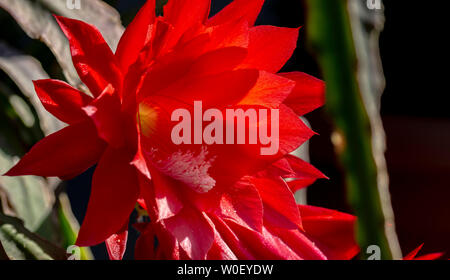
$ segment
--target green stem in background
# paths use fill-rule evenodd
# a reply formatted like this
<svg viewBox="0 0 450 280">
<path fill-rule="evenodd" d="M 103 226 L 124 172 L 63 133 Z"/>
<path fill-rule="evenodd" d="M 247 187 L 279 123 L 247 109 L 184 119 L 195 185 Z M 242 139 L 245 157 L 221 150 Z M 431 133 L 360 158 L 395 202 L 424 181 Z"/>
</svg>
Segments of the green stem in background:
<svg viewBox="0 0 450 280">
<path fill-rule="evenodd" d="M 61 193 L 58 197 L 58 205 L 57 211 L 63 237 L 64 241 L 64 248 L 67 248 L 72 245 L 76 243 L 77 236 L 79 229 L 78 223 L 73 215 L 70 205 L 69 199 L 65 193 Z M 81 260 L 93 260 L 94 258 L 91 251 L 89 247 L 80 248 L 80 254 Z"/>
<path fill-rule="evenodd" d="M 372 51 L 367 46 L 358 42 L 359 38 L 354 24 L 358 23 L 351 18 L 355 16 L 349 12 L 349 4 L 354 5 L 353 0 L 307 0 L 308 8 L 308 35 L 311 46 L 318 59 L 327 85 L 327 109 L 334 121 L 336 130 L 333 136 L 333 142 L 346 172 L 348 199 L 358 217 L 357 228 L 357 237 L 362 253 L 362 259 L 366 256 L 366 251 L 371 245 L 379 246 L 382 259 L 397 259 L 402 258 L 395 232 L 389 194 L 387 190 L 387 175 L 384 162 L 383 148 L 384 134 L 374 96 L 370 96 L 372 87 L 367 86 L 367 80 L 375 79 L 383 74 L 380 70 L 371 77 L 366 75 L 363 54 Z"/>
</svg>

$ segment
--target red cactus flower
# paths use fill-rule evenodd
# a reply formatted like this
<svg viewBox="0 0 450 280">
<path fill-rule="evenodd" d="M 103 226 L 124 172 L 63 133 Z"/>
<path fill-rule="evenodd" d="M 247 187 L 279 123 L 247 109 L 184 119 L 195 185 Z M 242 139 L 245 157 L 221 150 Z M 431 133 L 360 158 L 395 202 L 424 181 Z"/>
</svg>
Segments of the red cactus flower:
<svg viewBox="0 0 450 280">
<path fill-rule="evenodd" d="M 358 253 L 359 249 L 355 242 L 353 233 L 355 217 L 335 211 L 311 206 L 296 205 L 292 195 L 286 191 L 286 184 L 281 180 L 275 180 L 263 178 L 246 177 L 237 183 L 227 195 L 222 198 L 221 205 L 215 212 L 205 211 L 200 213 L 187 206 L 174 218 L 155 223 L 148 223 L 136 225 L 141 234 L 137 242 L 135 254 L 136 259 L 205 259 L 224 259 L 228 260 L 239 259 L 289 259 L 294 260 L 307 259 L 314 260 L 337 259 L 351 259 Z M 272 198 L 257 198 L 257 194 L 265 194 L 264 189 L 274 193 L 285 192 Z M 185 236 L 189 238 L 183 240 L 177 236 Z M 172 227 L 172 221 L 177 227 Z M 158 245 L 154 246 L 157 239 Z M 192 249 L 188 250 L 188 244 Z"/>
<path fill-rule="evenodd" d="M 116 52 L 112 52 L 97 29 L 87 23 L 56 16 L 57 21 L 69 40 L 75 68 L 92 95 L 87 95 L 60 81 L 44 80 L 35 82 L 36 92 L 47 110 L 69 126 L 45 138 L 33 147 L 6 175 L 13 176 L 27 175 L 56 176 L 68 180 L 96 164 L 89 204 L 77 241 L 78 246 L 91 246 L 105 241 L 111 258 L 121 259 L 126 246 L 128 219 L 138 200 L 145 208 L 152 221 L 142 229 L 142 235 L 137 245 L 137 257 L 187 259 L 257 258 L 304 259 L 351 258 L 357 251 L 353 236 L 353 217 L 328 210 L 296 205 L 293 192 L 325 176 L 310 165 L 289 154 L 315 134 L 297 117 L 322 106 L 324 99 L 324 83 L 304 73 L 276 74 L 293 54 L 298 38 L 298 29 L 253 25 L 264 0 L 236 0 L 215 16 L 208 19 L 210 0 L 170 0 L 164 9 L 164 17 L 155 17 L 155 0 L 149 0 L 123 34 Z M 248 125 L 257 130 L 264 126 L 277 128 L 277 152 L 262 156 L 263 144 L 240 143 L 236 144 L 203 143 L 194 137 L 192 143 L 177 144 L 172 141 L 171 134 L 175 125 L 170 116 L 175 110 L 183 108 L 192 113 L 192 105 L 200 101 L 204 109 L 215 109 L 218 113 L 231 109 L 276 109 L 279 114 L 279 124 L 262 118 Z M 218 120 L 230 125 L 228 118 Z M 296 179 L 287 184 L 285 178 Z"/>
</svg>

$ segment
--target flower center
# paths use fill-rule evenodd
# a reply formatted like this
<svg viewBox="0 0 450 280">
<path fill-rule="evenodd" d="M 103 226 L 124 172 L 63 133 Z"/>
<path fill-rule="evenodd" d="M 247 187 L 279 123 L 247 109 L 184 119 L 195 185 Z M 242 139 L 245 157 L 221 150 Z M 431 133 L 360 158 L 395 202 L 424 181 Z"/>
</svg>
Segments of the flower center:
<svg viewBox="0 0 450 280">
<path fill-rule="evenodd" d="M 156 131 L 157 122 L 158 118 L 158 112 L 157 108 L 154 107 L 145 103 L 140 103 L 139 108 L 137 116 L 137 120 L 140 125 L 141 131 L 141 132 L 144 136 L 148 137 Z"/>
</svg>

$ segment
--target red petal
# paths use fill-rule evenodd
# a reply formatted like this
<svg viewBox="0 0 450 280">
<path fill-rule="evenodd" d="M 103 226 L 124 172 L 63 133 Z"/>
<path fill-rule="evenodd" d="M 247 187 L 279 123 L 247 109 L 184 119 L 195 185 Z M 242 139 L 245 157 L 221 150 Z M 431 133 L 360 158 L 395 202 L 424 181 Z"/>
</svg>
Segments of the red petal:
<svg viewBox="0 0 450 280">
<path fill-rule="evenodd" d="M 431 253 L 429 254 L 418 257 L 417 257 L 413 260 L 436 260 L 440 258 L 445 254 L 443 253 Z"/>
<path fill-rule="evenodd" d="M 302 222 L 295 199 L 294 195 L 289 189 L 286 183 L 282 179 L 274 180 L 262 178 L 253 178 L 251 181 L 258 190 L 259 193 L 264 204 L 264 219 L 273 226 L 291 229 L 302 229 Z"/>
<path fill-rule="evenodd" d="M 125 151 L 108 148 L 103 155 L 95 171 L 92 182 L 92 188 L 87 211 L 80 230 L 76 244 L 79 246 L 92 246 L 100 243 L 104 241 L 112 235 L 119 232 L 129 217 L 134 208 L 139 195 L 139 188 L 136 171 L 130 164 L 131 158 Z"/>
<path fill-rule="evenodd" d="M 93 102 L 90 105 L 83 108 L 85 112 L 94 122 L 97 128 L 98 134 L 99 136 L 111 145 L 117 148 L 123 145 L 125 140 L 123 130 L 122 131 L 123 125 L 121 115 L 121 106 L 120 101 L 114 89 L 111 85 L 108 85 L 100 96 Z"/>
<path fill-rule="evenodd" d="M 55 133 L 48 136 L 39 142 L 22 158 L 20 162 L 5 175 L 10 176 L 15 176 L 32 175 L 48 177 L 64 177 L 82 173 L 98 161 L 105 147 L 105 143 L 98 138 L 95 128 L 89 121 L 69 126 Z"/>
<path fill-rule="evenodd" d="M 121 91 L 122 76 L 116 62 L 116 58 L 98 30 L 93 26 L 80 21 L 59 16 L 55 16 L 58 23 L 68 39 L 71 47 L 72 57 L 74 65 L 81 79 L 88 87 L 95 97 L 100 95 L 108 84 L 112 84 L 117 91 Z"/>
<path fill-rule="evenodd" d="M 294 81 L 297 83 L 295 87 L 289 96 L 285 101 L 285 104 L 292 108 L 297 114 L 301 116 L 310 112 L 324 105 L 325 101 L 325 83 L 318 79 L 307 74 L 299 72 L 293 72 L 289 73 L 283 73 L 279 74 L 279 75 Z"/>
<path fill-rule="evenodd" d="M 207 25 L 212 26 L 223 24 L 229 22 L 245 19 L 251 27 L 253 26 L 257 18 L 264 3 L 264 0 L 234 0 L 233 2 L 224 8 L 224 9 L 208 20 Z"/>
<path fill-rule="evenodd" d="M 179 185 L 177 186 L 174 180 L 162 174 L 158 171 L 152 167 L 151 171 L 155 196 L 155 203 L 157 207 L 157 222 L 170 218 L 176 215 L 180 212 L 183 207 L 183 205 L 178 197 L 176 190 L 177 187 L 182 187 Z"/>
<path fill-rule="evenodd" d="M 290 153 L 294 151 L 303 144 L 311 138 L 315 133 L 299 118 L 296 115 L 292 110 L 283 104 L 281 104 L 280 109 L 280 152 L 284 155 Z"/>
<path fill-rule="evenodd" d="M 288 97 L 295 85 L 293 81 L 287 79 L 264 71 L 260 71 L 259 77 L 254 88 L 250 90 L 250 91 L 244 99 L 239 102 L 240 105 L 259 105 L 264 106 L 270 108 L 278 108 L 281 103 Z"/>
<path fill-rule="evenodd" d="M 176 28 L 181 27 L 186 29 L 190 27 L 195 24 L 200 23 L 206 20 L 209 14 L 210 4 L 211 0 L 194 0 L 190 1 L 180 0 L 170 0 L 169 3 L 164 6 L 164 18 Z"/>
<path fill-rule="evenodd" d="M 211 49 L 215 49 L 234 46 L 239 47 L 248 48 L 249 42 L 249 26 L 247 20 L 240 20 L 240 21 L 228 23 L 220 25 L 207 28 L 206 30 L 210 30 L 211 42 L 210 41 Z"/>
<path fill-rule="evenodd" d="M 225 106 L 235 104 L 244 98 L 244 97 L 255 84 L 259 74 L 257 70 L 237 70 L 233 71 L 229 71 L 214 75 L 200 77 L 196 78 L 184 79 L 179 81 L 170 87 L 159 93 L 159 95 L 178 100 L 193 106 L 194 101 L 202 101 L 204 108 L 222 108 Z"/>
<path fill-rule="evenodd" d="M 117 48 L 116 55 L 118 61 L 124 74 L 128 72 L 128 68 L 137 60 L 142 48 L 151 40 L 152 26 L 155 20 L 155 0 L 147 0 L 147 1 L 127 28 L 120 40 Z"/>
<path fill-rule="evenodd" d="M 221 213 L 225 218 L 227 217 L 232 219 L 237 223 L 259 232 L 261 232 L 263 224 L 263 205 L 258 192 L 254 186 L 244 179 L 238 182 L 225 193 L 220 202 Z"/>
<path fill-rule="evenodd" d="M 420 246 L 415 249 L 402 259 L 405 260 L 434 260 L 438 259 L 444 255 L 444 253 L 432 253 L 417 257 L 417 255 L 421 249 L 422 249 L 424 244 L 421 244 Z"/>
<path fill-rule="evenodd" d="M 209 14 L 210 4 L 211 0 L 194 0 L 190 1 L 178 0 L 171 0 L 164 8 L 164 18 L 169 22 L 176 27 L 183 25 L 189 27 L 196 23 L 200 23 L 207 19 Z"/>
<path fill-rule="evenodd" d="M 182 211 L 177 215 L 169 219 L 164 221 L 168 231 L 170 231 L 178 242 L 180 247 L 182 248 L 190 259 L 197 260 L 204 260 L 214 241 L 214 229 L 210 223 L 206 219 L 203 214 L 196 210 L 185 206 Z"/>
<path fill-rule="evenodd" d="M 356 242 L 355 235 L 355 227 L 356 217 L 351 215 L 332 210 L 316 207 L 299 205 L 299 207 L 306 235 L 309 238 L 316 244 L 327 257 L 329 259 L 333 259 L 344 260 L 351 259 L 359 252 L 359 248 Z"/>
<path fill-rule="evenodd" d="M 286 28 L 271 26 L 258 26 L 250 29 L 249 34 L 249 42 L 248 57 L 241 67 L 255 69 L 263 70 L 274 73 L 278 72 L 290 58 L 296 48 L 299 34 L 299 29 L 295 28 Z"/>
<path fill-rule="evenodd" d="M 414 260 L 414 259 L 417 255 L 418 253 L 422 248 L 424 244 L 422 242 L 422 244 L 407 255 L 402 259 L 405 260 Z"/>
<path fill-rule="evenodd" d="M 268 227 L 268 232 L 272 235 L 272 239 L 276 238 L 281 240 L 285 246 L 286 246 L 296 254 L 298 258 L 308 260 L 326 260 L 327 256 L 318 248 L 314 242 L 309 239 L 304 233 L 297 229 L 293 229 L 289 230 L 282 228 Z"/>
<path fill-rule="evenodd" d="M 105 241 L 106 247 L 111 261 L 112 260 L 122 260 L 123 257 L 125 253 L 126 249 L 128 234 L 128 219 L 122 228 L 121 228 L 119 232 L 112 235 Z"/>
<path fill-rule="evenodd" d="M 138 92 L 138 96 L 142 99 L 155 93 L 169 86 L 186 74 L 196 59 L 204 53 L 205 46 L 209 41 L 209 37 L 208 33 L 203 35 L 199 36 L 180 47 L 175 51 L 165 55 L 153 64 L 146 75 Z M 170 72 L 170 76 L 166 74 Z"/>
<path fill-rule="evenodd" d="M 34 81 L 35 90 L 38 96 L 46 110 L 65 123 L 72 124 L 79 122 L 86 119 L 86 116 L 82 108 L 90 103 L 93 99 L 87 95 L 75 89 L 68 84 L 61 81 L 47 79 L 49 80 L 44 80 Z"/>
<path fill-rule="evenodd" d="M 310 164 L 295 156 L 291 155 L 287 155 L 286 157 L 294 173 L 289 176 L 283 176 L 283 178 L 297 179 L 288 183 L 290 187 L 292 192 L 296 193 L 295 192 L 314 183 L 318 179 L 329 179 L 323 173 Z"/>
<path fill-rule="evenodd" d="M 156 236 L 152 230 L 148 230 L 145 232 L 141 232 L 141 233 L 136 242 L 135 249 L 135 259 L 138 260 L 155 260 L 156 258 L 155 241 Z M 151 226 L 147 226 L 148 229 Z"/>
<path fill-rule="evenodd" d="M 223 240 L 219 233 L 216 230 L 215 235 L 214 242 L 211 248 L 208 253 L 207 259 L 210 260 L 238 260 L 237 256 L 235 255 L 229 247 L 227 243 Z"/>
<path fill-rule="evenodd" d="M 140 130 L 141 121 L 139 120 L 138 125 L 137 123 L 138 129 L 138 136 L 137 151 L 135 156 L 131 164 L 136 167 L 136 168 L 146 179 L 151 180 L 151 175 L 144 156 L 142 150 L 142 141 L 141 137 L 142 137 Z"/>
<path fill-rule="evenodd" d="M 223 72 L 235 69 L 245 58 L 247 54 L 247 50 L 245 48 L 237 47 L 228 47 L 226 48 L 222 48 L 214 51 L 208 52 L 201 56 L 192 66 L 189 71 L 191 76 L 211 75 L 223 73 Z"/>
<path fill-rule="evenodd" d="M 263 227 L 261 234 L 250 230 L 237 224 L 232 221 L 228 221 L 227 224 L 236 235 L 238 238 L 240 247 L 242 247 L 251 252 L 251 259 L 266 260 L 299 260 L 300 258 L 292 249 L 277 236 L 268 231 L 266 227 Z"/>
<path fill-rule="evenodd" d="M 204 23 L 207 18 L 208 18 L 211 2 L 210 0 L 193 0 L 189 1 L 181 0 L 170 0 L 164 7 L 164 19 L 171 24 L 174 28 L 173 32 L 170 33 L 169 40 L 170 40 L 169 45 L 174 45 L 182 36 L 186 31 L 193 27 L 197 27 Z"/>
<path fill-rule="evenodd" d="M 239 238 L 231 229 L 224 220 L 220 219 L 217 215 L 210 215 L 208 216 L 214 223 L 214 225 L 216 234 L 220 234 L 220 237 L 223 239 L 227 246 L 237 257 L 239 259 L 256 259 L 245 245 Z"/>
</svg>

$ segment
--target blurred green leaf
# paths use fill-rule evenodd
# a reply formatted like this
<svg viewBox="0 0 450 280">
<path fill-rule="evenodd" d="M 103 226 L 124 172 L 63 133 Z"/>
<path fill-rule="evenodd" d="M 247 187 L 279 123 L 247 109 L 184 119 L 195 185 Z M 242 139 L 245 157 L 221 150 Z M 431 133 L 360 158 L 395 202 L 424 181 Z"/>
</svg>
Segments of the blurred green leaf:
<svg viewBox="0 0 450 280">
<path fill-rule="evenodd" d="M 10 260 L 10 259 L 7 254 L 3 247 L 2 243 L 0 241 L 0 260 Z"/>
<path fill-rule="evenodd" d="M 11 203 L 17 214 L 25 223 L 25 225 L 29 230 L 34 231 L 38 229 L 41 224 L 50 213 L 55 200 L 53 192 L 55 182 L 50 181 L 50 182 L 42 178 L 33 176 L 13 177 L 8 177 L 0 176 L 0 184 L 7 193 Z M 13 158 L 4 154 L 0 149 L 0 173 L 2 174 L 6 172 L 9 168 L 13 166 L 14 162 Z"/>
<path fill-rule="evenodd" d="M 51 13 L 56 13 L 64 16 L 81 20 L 94 25 L 99 29 L 112 49 L 115 50 L 120 38 L 124 31 L 120 18 L 120 14 L 113 8 L 102 1 L 97 0 L 83 1 L 80 9 L 68 9 L 66 0 L 40 0 L 36 1 L 26 0 L 0 0 L 0 6 L 13 16 L 17 22 L 27 34 L 31 38 L 40 40 L 47 45 L 55 56 L 62 69 L 69 83 L 78 88 L 88 92 L 88 89 L 83 85 L 73 65 L 68 42 L 66 38 L 53 17 Z"/>
<path fill-rule="evenodd" d="M 72 212 L 70 205 L 70 201 L 65 193 L 61 193 L 59 196 L 58 215 L 60 224 L 64 239 L 64 248 L 68 248 L 70 246 L 75 244 L 78 232 L 79 232 L 79 225 Z M 83 247 L 81 250 L 81 260 L 92 260 L 93 256 L 91 250 L 87 247 Z"/>
<path fill-rule="evenodd" d="M 26 0 L 0 0 L 0 6 L 8 12 L 17 22 L 29 37 L 40 40 L 47 45 L 55 56 L 63 71 L 68 81 L 74 86 L 80 88 L 82 87 L 82 83 L 72 63 L 70 51 L 67 40 L 49 11 L 34 1 Z"/>
<path fill-rule="evenodd" d="M 67 256 L 65 251 L 26 229 L 21 220 L 17 218 L 5 215 L 0 212 L 0 240 L 9 258 L 20 260 L 27 259 L 48 260 L 53 259 L 60 260 L 64 260 Z"/>
<path fill-rule="evenodd" d="M 2 120 L 0 123 L 0 146 L 3 151 L 9 155 L 14 156 L 21 156 L 37 141 L 43 137 L 43 134 L 36 120 L 37 118 L 36 112 L 33 109 L 33 121 L 35 124 L 31 127 L 27 127 L 24 123 L 22 117 L 15 110 L 10 101 L 10 96 L 17 96 L 15 91 L 11 89 L 2 81 L 0 81 L 0 119 Z M 16 93 L 20 94 L 18 89 Z"/>
<path fill-rule="evenodd" d="M 68 9 L 66 0 L 37 0 L 51 11 L 63 16 L 80 20 L 93 25 L 97 27 L 101 32 L 109 46 L 115 51 L 118 43 L 124 31 L 124 27 L 122 25 L 120 15 L 115 9 L 102 1 L 98 0 L 80 1 L 81 5 L 80 9 Z"/>
<path fill-rule="evenodd" d="M 42 68 L 40 62 L 33 57 L 21 54 L 17 51 L 0 42 L 0 67 L 16 84 L 24 95 L 28 98 L 38 114 L 40 120 L 40 124 L 42 129 L 46 135 L 50 134 L 59 130 L 63 127 L 62 123 L 46 111 L 35 92 L 32 80 L 48 79 L 48 75 Z"/>
<path fill-rule="evenodd" d="M 20 97 L 16 95 L 11 95 L 9 99 L 9 103 L 10 103 L 14 110 L 21 118 L 21 119 L 25 125 L 29 128 L 33 127 L 35 123 L 35 119 L 33 115 L 32 111 L 26 102 Z"/>
<path fill-rule="evenodd" d="M 389 192 L 387 190 L 387 173 L 384 165 L 384 134 L 379 113 L 379 102 L 383 89 L 383 82 L 381 66 L 375 64 L 379 63 L 378 40 L 377 34 L 371 32 L 358 14 L 351 12 L 354 7 L 368 9 L 363 6 L 365 1 L 348 0 L 344 1 L 308 0 L 308 33 L 310 42 L 317 56 L 322 69 L 327 86 L 327 108 L 333 119 L 336 127 L 333 137 L 333 142 L 343 164 L 346 170 L 346 176 L 348 187 L 348 198 L 358 218 L 357 225 L 357 238 L 363 252 L 372 245 L 380 246 L 383 259 L 400 258 L 395 232 L 392 235 L 393 223 Z M 372 86 L 376 83 L 382 84 L 376 89 Z"/>
</svg>

